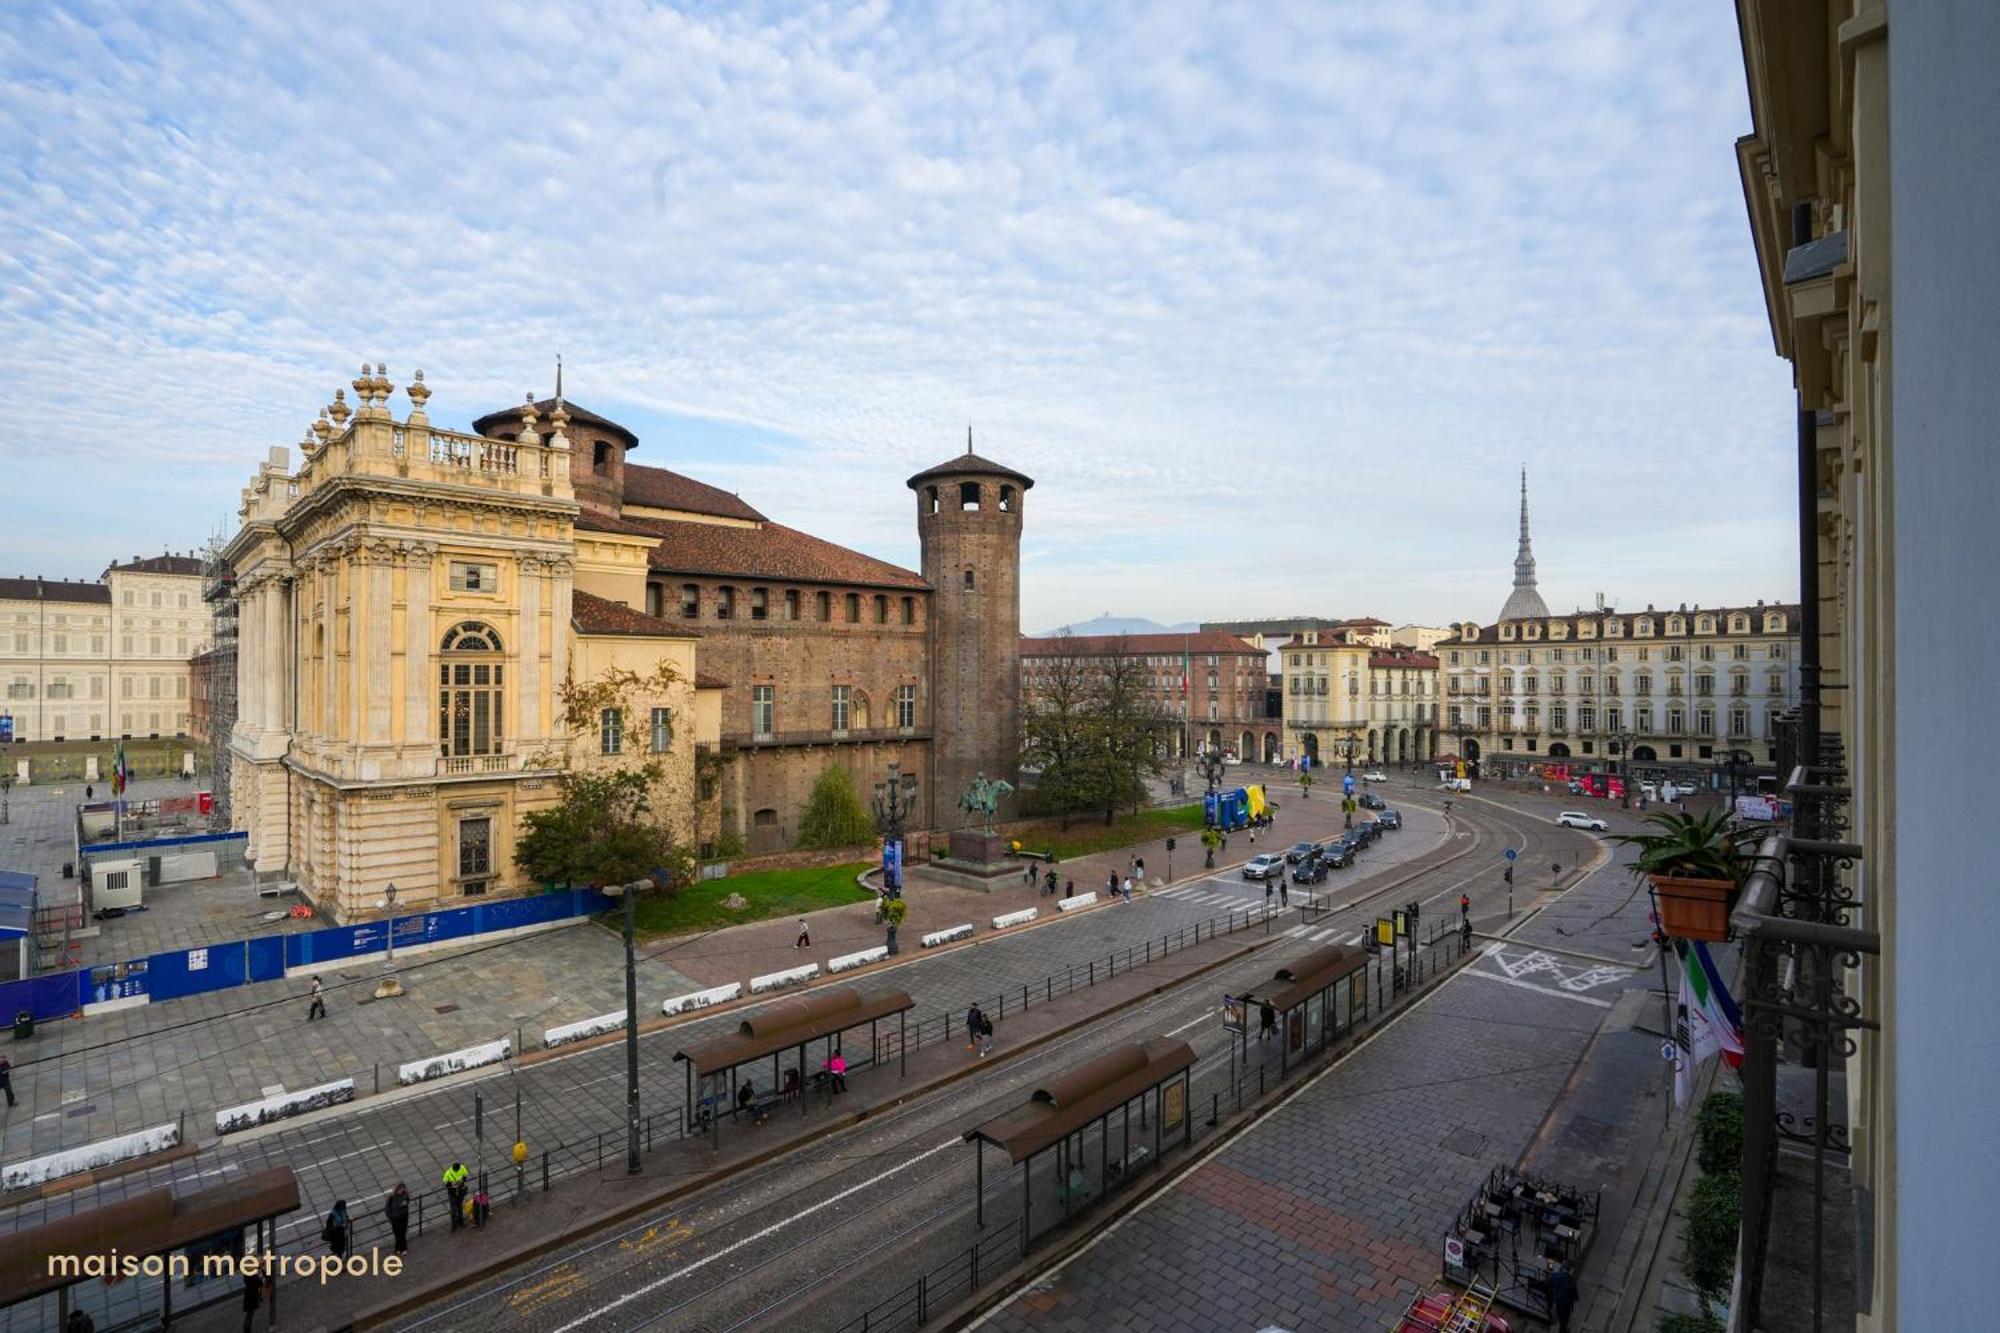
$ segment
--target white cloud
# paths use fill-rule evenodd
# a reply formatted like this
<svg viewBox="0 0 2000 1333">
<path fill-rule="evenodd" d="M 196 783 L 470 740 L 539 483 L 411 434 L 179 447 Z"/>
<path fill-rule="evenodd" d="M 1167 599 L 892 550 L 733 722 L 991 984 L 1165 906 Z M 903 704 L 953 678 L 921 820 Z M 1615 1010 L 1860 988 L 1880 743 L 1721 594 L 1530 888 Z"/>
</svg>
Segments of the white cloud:
<svg viewBox="0 0 2000 1333">
<path fill-rule="evenodd" d="M 982 449 L 1035 475 L 1023 615 L 1036 625 L 1117 609 L 1174 622 L 1259 605 L 1418 620 L 1490 615 L 1507 590 L 1517 461 L 1534 468 L 1538 555 L 1551 604 L 1587 599 L 1610 568 L 1656 597 L 1720 600 L 1786 593 L 1788 379 L 1770 351 L 1730 148 L 1747 122 L 1733 25 L 1644 4 L 1112 5 L 1083 27 L 1023 4 L 679 12 L 650 4 L 277 7 L 184 2 L 130 11 L 110 3 L 16 9 L 0 47 L 0 456 L 73 468 L 124 537 L 184 547 L 206 533 L 149 501 L 160 470 L 206 478 L 223 513 L 266 446 L 290 441 L 363 359 L 428 372 L 436 415 L 462 421 L 548 384 L 553 351 L 564 349 L 573 396 L 600 409 L 754 424 L 789 442 L 782 456 L 718 460 L 695 469 L 782 519 L 905 561 L 915 558 L 904 476 L 954 450 L 970 418 Z M 69 538 L 79 574 L 102 566 L 88 531 L 38 503 L 20 549 Z M 673 466 L 701 439 L 647 434 L 641 459 Z"/>
</svg>

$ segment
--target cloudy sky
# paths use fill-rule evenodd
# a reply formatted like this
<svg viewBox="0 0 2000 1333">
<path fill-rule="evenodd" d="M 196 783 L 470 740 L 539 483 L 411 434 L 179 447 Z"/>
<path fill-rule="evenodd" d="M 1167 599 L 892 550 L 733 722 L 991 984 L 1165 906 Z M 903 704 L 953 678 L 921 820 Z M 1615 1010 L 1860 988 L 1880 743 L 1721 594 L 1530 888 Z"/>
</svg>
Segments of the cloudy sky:
<svg viewBox="0 0 2000 1333">
<path fill-rule="evenodd" d="M 1430 622 L 1495 614 L 1512 576 L 1518 465 L 1529 465 L 1543 593 L 1558 611 L 1605 593 L 1623 604 L 1791 597 L 1788 372 L 1772 353 L 1731 148 L 1749 125 L 1737 35 L 1728 6 L 1533 0 L 791 6 L 640 3 L 11 3 L 0 31 L 0 462 L 9 483 L 0 572 L 94 577 L 111 557 L 194 545 L 233 520 L 238 489 L 268 447 L 288 443 L 365 359 L 427 374 L 433 418 L 452 425 L 550 388 L 560 348 L 570 398 L 636 429 L 645 461 L 733 488 L 774 517 L 906 564 L 918 558 L 907 475 L 961 449 L 970 422 L 979 451 L 1030 473 L 1022 620 L 1030 630 L 1108 610 L 1169 621 L 1302 611 Z"/>
</svg>

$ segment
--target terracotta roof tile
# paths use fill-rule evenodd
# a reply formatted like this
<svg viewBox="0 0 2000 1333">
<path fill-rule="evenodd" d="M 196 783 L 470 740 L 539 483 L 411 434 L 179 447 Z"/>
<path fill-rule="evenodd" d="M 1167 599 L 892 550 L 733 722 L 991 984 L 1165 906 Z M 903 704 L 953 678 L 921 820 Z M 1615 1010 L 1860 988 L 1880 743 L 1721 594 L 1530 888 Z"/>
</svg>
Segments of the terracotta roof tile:
<svg viewBox="0 0 2000 1333">
<path fill-rule="evenodd" d="M 1033 480 L 1017 470 L 995 463 L 969 451 L 918 473 L 909 478 L 906 484 L 913 489 L 931 478 L 956 475 L 968 476 L 995 475 L 1014 479 L 1020 482 L 1024 490 L 1033 486 Z"/>
<path fill-rule="evenodd" d="M 626 503 L 762 522 L 765 516 L 736 495 L 666 469 L 628 464 L 624 468 L 623 499 Z"/>
<path fill-rule="evenodd" d="M 107 567 L 107 573 L 113 570 L 127 572 L 179 575 L 201 575 L 205 569 L 201 559 L 192 556 L 167 553 L 152 557 L 135 557 L 130 562 L 114 563 Z"/>
<path fill-rule="evenodd" d="M 1128 655 L 1199 654 L 1230 654 L 1264 656 L 1266 651 L 1222 631 L 1201 631 L 1189 633 L 1075 636 L 1063 636 L 1021 639 L 1020 650 L 1023 657 L 1087 656 L 1110 655 L 1119 644 Z"/>
<path fill-rule="evenodd" d="M 15 578 L 0 578 L 0 600 L 40 600 L 61 602 L 111 604 L 110 589 L 102 584 L 78 581 L 49 580 L 38 577 L 19 577 Z"/>
<path fill-rule="evenodd" d="M 648 560 L 652 568 L 666 573 L 720 576 L 802 583 L 831 583 L 928 591 L 929 585 L 916 573 L 782 525 L 766 522 L 756 527 L 735 527 L 689 521 L 626 517 L 622 530 L 656 536 L 660 540 Z"/>
<path fill-rule="evenodd" d="M 1404 668 L 1437 669 L 1440 665 L 1438 657 L 1428 653 L 1405 649 L 1377 650 L 1370 653 L 1369 665 L 1373 668 Z"/>
<path fill-rule="evenodd" d="M 587 634 L 607 634 L 687 638 L 698 637 L 698 632 L 679 622 L 649 615 L 608 599 L 577 589 L 572 595 L 572 623 L 577 632 Z"/>
</svg>

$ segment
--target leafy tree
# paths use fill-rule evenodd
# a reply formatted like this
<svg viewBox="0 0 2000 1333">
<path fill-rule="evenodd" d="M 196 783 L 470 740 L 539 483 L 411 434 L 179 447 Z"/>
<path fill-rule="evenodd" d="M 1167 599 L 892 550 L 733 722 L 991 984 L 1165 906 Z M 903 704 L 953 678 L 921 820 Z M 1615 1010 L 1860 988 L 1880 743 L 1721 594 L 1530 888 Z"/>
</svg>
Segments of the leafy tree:
<svg viewBox="0 0 2000 1333">
<path fill-rule="evenodd" d="M 677 888 L 691 877 L 693 859 L 650 808 L 660 770 L 656 764 L 633 769 L 566 773 L 560 779 L 561 795 L 555 807 L 527 814 L 514 852 L 516 865 L 540 882 L 600 886 L 653 878 L 659 888 Z"/>
<path fill-rule="evenodd" d="M 1114 822 L 1117 806 L 1130 805 L 1136 810 L 1145 797 L 1147 779 L 1161 776 L 1167 769 L 1166 747 L 1161 741 L 1170 733 L 1175 722 L 1153 695 L 1151 673 L 1121 637 L 1100 660 L 1096 680 L 1093 729 L 1098 787 L 1096 795 L 1108 825 Z"/>
<path fill-rule="evenodd" d="M 1096 664 L 1068 652 L 1033 658 L 1036 683 L 1031 704 L 1023 717 L 1023 764 L 1040 772 L 1034 793 L 1042 809 L 1060 815 L 1062 827 L 1067 830 L 1073 813 L 1095 806 L 1099 778 L 1095 766 Z M 1060 637 L 1069 639 L 1067 629 Z"/>
<path fill-rule="evenodd" d="M 872 842 L 875 836 L 874 820 L 862 804 L 847 770 L 830 764 L 816 780 L 801 822 L 797 846 L 801 848 L 827 848 L 856 846 Z"/>
</svg>

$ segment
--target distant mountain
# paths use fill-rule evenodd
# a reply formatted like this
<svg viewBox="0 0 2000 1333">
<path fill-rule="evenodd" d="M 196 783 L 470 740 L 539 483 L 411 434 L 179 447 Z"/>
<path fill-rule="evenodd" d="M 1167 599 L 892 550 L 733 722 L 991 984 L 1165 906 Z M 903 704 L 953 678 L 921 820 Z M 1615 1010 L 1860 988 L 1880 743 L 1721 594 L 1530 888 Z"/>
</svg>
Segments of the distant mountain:
<svg viewBox="0 0 2000 1333">
<path fill-rule="evenodd" d="M 1077 636 L 1105 636 L 1199 632 L 1199 622 L 1185 622 L 1167 626 L 1146 618 L 1114 616 L 1107 612 L 1091 620 L 1045 631 L 1031 637 L 1055 637 L 1066 631 Z"/>
</svg>

